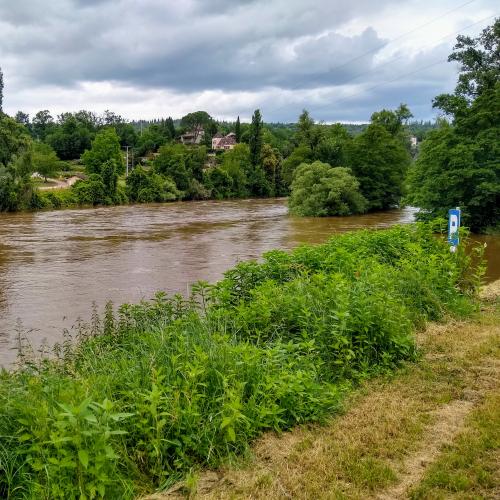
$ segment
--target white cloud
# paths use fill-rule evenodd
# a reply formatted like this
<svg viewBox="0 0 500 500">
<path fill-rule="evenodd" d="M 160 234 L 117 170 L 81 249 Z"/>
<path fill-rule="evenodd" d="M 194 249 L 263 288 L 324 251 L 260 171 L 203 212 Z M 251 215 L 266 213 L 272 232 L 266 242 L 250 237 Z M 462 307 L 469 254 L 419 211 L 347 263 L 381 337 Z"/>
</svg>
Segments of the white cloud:
<svg viewBox="0 0 500 500">
<path fill-rule="evenodd" d="M 367 120 L 371 112 L 384 106 L 395 107 L 402 101 L 407 102 L 420 119 L 431 115 L 430 102 L 433 96 L 453 88 L 456 75 L 452 64 L 430 65 L 437 60 L 445 60 L 453 45 L 454 33 L 494 13 L 494 0 L 478 0 L 469 2 L 409 0 L 352 1 L 264 0 L 188 0 L 177 2 L 158 0 L 56 0 L 49 2 L 0 0 L 0 61 L 6 82 L 4 108 L 13 114 L 19 109 L 33 113 L 40 109 L 49 109 L 54 113 L 85 108 L 100 111 L 111 109 L 130 118 L 150 118 L 169 115 L 177 117 L 195 109 L 205 109 L 218 118 L 233 119 L 236 115 L 249 116 L 253 108 L 260 107 L 267 120 L 293 120 L 303 107 L 317 110 L 317 118 L 327 120 Z M 468 29 L 473 36 L 492 20 Z M 409 76 L 390 83 L 405 73 Z"/>
</svg>

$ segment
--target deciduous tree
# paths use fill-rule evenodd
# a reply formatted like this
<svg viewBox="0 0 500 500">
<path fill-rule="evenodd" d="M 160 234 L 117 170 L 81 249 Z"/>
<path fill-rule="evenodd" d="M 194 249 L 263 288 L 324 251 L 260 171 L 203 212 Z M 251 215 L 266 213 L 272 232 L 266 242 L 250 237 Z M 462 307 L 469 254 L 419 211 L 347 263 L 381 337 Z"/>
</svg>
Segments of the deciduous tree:
<svg viewBox="0 0 500 500">
<path fill-rule="evenodd" d="M 95 173 L 100 174 L 102 170 L 102 166 L 109 161 L 114 161 L 118 174 L 123 174 L 124 170 L 124 163 L 118 135 L 113 127 L 108 127 L 99 131 L 93 141 L 90 149 L 85 151 L 82 155 L 82 161 L 88 173 Z"/>
<path fill-rule="evenodd" d="M 352 173 L 350 169 L 342 167 L 332 167 L 327 164 L 317 161 L 311 164 L 303 164 L 298 167 L 292 186 L 292 191 L 289 200 L 289 208 L 291 213 L 303 216 L 331 216 L 336 215 L 345 216 L 364 212 L 367 206 L 367 202 L 359 191 L 359 183 Z"/>
</svg>

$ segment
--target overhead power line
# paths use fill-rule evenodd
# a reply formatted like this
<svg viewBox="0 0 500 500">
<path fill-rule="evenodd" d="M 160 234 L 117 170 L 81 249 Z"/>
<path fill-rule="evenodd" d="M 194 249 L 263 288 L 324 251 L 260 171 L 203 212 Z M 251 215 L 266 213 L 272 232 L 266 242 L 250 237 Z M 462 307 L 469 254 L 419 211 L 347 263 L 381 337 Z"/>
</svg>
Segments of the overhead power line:
<svg viewBox="0 0 500 500">
<path fill-rule="evenodd" d="M 387 41 L 380 45 L 354 57 L 336 66 L 329 68 L 328 72 L 330 73 L 346 66 L 365 57 L 370 54 L 378 51 L 392 43 L 418 31 L 423 28 L 428 26 L 438 20 L 443 18 L 460 9 L 478 0 L 470 0 L 431 19 L 422 24 Z M 472 24 L 454 33 L 454 35 L 460 34 L 463 30 L 467 29 L 495 16 L 488 16 L 488 17 Z M 372 70 L 361 73 L 342 83 L 342 85 L 371 72 Z M 284 108 L 288 106 L 288 104 L 284 104 L 276 107 L 269 108 L 265 111 L 276 111 Z M 394 59 L 378 66 L 385 66 L 397 60 L 401 59 L 405 55 L 401 55 Z M 303 86 L 300 84 L 286 90 L 291 91 L 297 90 Z M 453 34 L 449 34 L 436 41 L 438 42 L 453 35 Z M 433 63 L 434 65 L 438 63 Z"/>
</svg>

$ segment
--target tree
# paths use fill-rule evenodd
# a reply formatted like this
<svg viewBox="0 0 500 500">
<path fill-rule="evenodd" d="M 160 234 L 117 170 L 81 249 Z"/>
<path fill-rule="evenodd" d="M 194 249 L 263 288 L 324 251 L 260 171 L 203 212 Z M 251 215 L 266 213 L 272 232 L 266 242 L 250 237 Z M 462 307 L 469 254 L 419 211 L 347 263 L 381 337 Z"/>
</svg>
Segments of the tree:
<svg viewBox="0 0 500 500">
<path fill-rule="evenodd" d="M 210 190 L 211 196 L 216 199 L 225 199 L 234 196 L 233 181 L 233 177 L 225 170 L 219 167 L 215 167 L 208 170 L 204 175 L 204 185 Z"/>
<path fill-rule="evenodd" d="M 189 188 L 189 174 L 187 164 L 187 146 L 180 144 L 169 144 L 160 147 L 158 156 L 154 159 L 154 167 L 156 172 L 164 176 L 170 177 L 175 183 L 177 188 L 184 191 Z"/>
<path fill-rule="evenodd" d="M 103 119 L 104 125 L 113 126 L 117 127 L 116 126 L 116 125 L 125 123 L 125 120 L 119 115 L 109 110 L 105 110 L 104 112 Z"/>
<path fill-rule="evenodd" d="M 497 18 L 493 24 L 482 31 L 481 35 L 476 38 L 472 38 L 468 36 L 459 35 L 453 52 L 448 56 L 448 61 L 458 61 L 461 66 L 457 85 L 454 94 L 450 96 L 445 94 L 435 97 L 434 106 L 443 109 L 446 113 L 454 114 L 453 107 L 447 108 L 447 97 L 461 98 L 469 103 L 484 92 L 494 90 L 500 79 L 500 18 Z"/>
<path fill-rule="evenodd" d="M 419 157 L 410 173 L 408 202 L 421 208 L 420 218 L 445 216 L 449 208 L 460 206 L 464 223 L 474 231 L 482 231 L 489 227 L 498 227 L 500 223 L 500 112 L 500 19 L 496 19 L 493 25 L 487 28 L 476 39 L 460 35 L 449 60 L 461 62 L 461 70 L 454 94 L 443 94 L 436 97 L 433 104 L 453 119 L 451 124 L 442 121 L 438 129 L 429 133 L 421 145 Z"/>
<path fill-rule="evenodd" d="M 307 163 L 313 160 L 313 153 L 311 149 L 307 146 L 298 146 L 292 153 L 289 157 L 284 160 L 282 168 L 282 176 L 284 184 L 288 189 L 291 186 L 296 168 L 303 163 Z"/>
<path fill-rule="evenodd" d="M 20 124 L 25 126 L 28 130 L 30 129 L 30 125 L 29 114 L 25 113 L 21 111 L 18 111 L 15 116 L 15 121 Z"/>
<path fill-rule="evenodd" d="M 263 141 L 263 123 L 261 114 L 259 108 L 253 112 L 252 120 L 249 133 L 249 138 L 248 142 L 250 150 L 250 161 L 253 166 L 256 166 L 260 164 L 261 153 L 262 149 Z"/>
<path fill-rule="evenodd" d="M 57 126 L 51 127 L 51 131 L 46 137 L 45 141 L 53 147 L 59 157 L 63 160 L 70 160 L 79 158 L 82 153 L 91 146 L 91 141 L 93 132 L 83 123 L 78 120 L 73 114 L 68 113 L 60 116 L 60 122 Z"/>
<path fill-rule="evenodd" d="M 262 149 L 261 162 L 270 190 L 270 195 L 273 196 L 281 194 L 282 190 L 281 181 L 281 157 L 278 151 L 268 144 L 264 144 Z"/>
<path fill-rule="evenodd" d="M 176 132 L 174 122 L 172 118 L 170 117 L 168 117 L 166 121 L 166 128 L 169 134 L 171 140 L 174 140 L 176 136 Z"/>
<path fill-rule="evenodd" d="M 240 143 L 241 141 L 241 128 L 240 117 L 238 116 L 236 121 L 235 128 L 235 135 L 236 143 Z"/>
<path fill-rule="evenodd" d="M 127 146 L 131 147 L 135 147 L 138 141 L 138 136 L 136 131 L 134 127 L 129 123 L 117 123 L 114 127 L 119 138 L 120 144 L 122 148 Z"/>
<path fill-rule="evenodd" d="M 106 189 L 101 175 L 95 173 L 89 175 L 88 180 L 82 180 L 78 181 L 72 186 L 72 190 L 78 203 L 86 205 L 95 205 L 104 204 L 106 197 Z"/>
<path fill-rule="evenodd" d="M 105 189 L 106 195 L 113 199 L 116 194 L 118 185 L 118 178 L 117 167 L 116 163 L 114 159 L 110 159 L 103 163 L 101 167 L 101 175 Z"/>
<path fill-rule="evenodd" d="M 314 153 L 315 159 L 335 167 L 345 165 L 347 160 L 347 151 L 351 138 L 345 127 L 339 123 L 328 127 L 316 147 Z"/>
<path fill-rule="evenodd" d="M 500 84 L 497 84 L 495 91 L 486 91 L 474 101 L 470 109 L 452 125 L 443 121 L 439 129 L 430 132 L 422 143 L 419 155 L 409 176 L 409 188 L 408 202 L 423 209 L 420 218 L 431 218 L 439 216 L 446 216 L 448 209 L 457 206 L 462 207 L 462 221 L 474 231 L 481 231 L 488 227 L 498 226 L 500 219 L 500 113 Z"/>
<path fill-rule="evenodd" d="M 349 147 L 347 155 L 348 159 L 348 164 L 359 181 L 361 192 L 368 202 L 368 210 L 384 210 L 398 206 L 401 198 L 404 193 L 404 183 L 408 167 L 410 163 L 410 156 L 402 141 L 390 134 L 381 124 L 370 124 L 362 133 L 355 137 Z"/>
<path fill-rule="evenodd" d="M 391 135 L 396 136 L 402 132 L 409 119 L 413 116 L 407 105 L 403 103 L 394 111 L 384 109 L 378 112 L 373 113 L 371 117 L 371 123 L 383 126 Z"/>
<path fill-rule="evenodd" d="M 28 208 L 32 202 L 34 193 L 30 176 L 33 171 L 32 141 L 25 128 L 3 113 L 0 113 L 0 211 L 13 211 L 22 208 Z"/>
<path fill-rule="evenodd" d="M 48 177 L 54 175 L 59 169 L 60 162 L 54 150 L 47 144 L 36 142 L 33 145 L 33 166 L 34 170 L 44 177 L 46 182 Z"/>
<path fill-rule="evenodd" d="M 44 110 L 36 113 L 32 121 L 32 128 L 35 139 L 36 138 L 39 140 L 44 141 L 49 133 L 53 130 L 55 124 L 53 118 L 48 110 Z"/>
<path fill-rule="evenodd" d="M 25 127 L 19 124 L 14 120 L 3 113 L 0 117 L 0 164 L 6 165 L 11 161 L 14 156 L 17 156 L 31 148 L 32 141 Z"/>
<path fill-rule="evenodd" d="M 114 161 L 118 174 L 124 174 L 124 163 L 118 135 L 113 127 L 103 129 L 98 132 L 95 138 L 92 142 L 91 149 L 85 151 L 82 155 L 81 159 L 88 173 L 95 173 L 100 174 L 104 164 L 109 161 Z"/>
<path fill-rule="evenodd" d="M 250 195 L 248 184 L 248 176 L 251 170 L 254 168 L 250 160 L 250 150 L 248 145 L 242 143 L 237 145 L 231 150 L 226 151 L 223 156 L 221 169 L 227 173 L 231 178 L 231 187 L 232 189 L 230 197 L 245 197 Z"/>
<path fill-rule="evenodd" d="M 330 216 L 337 215 L 344 216 L 365 212 L 368 203 L 359 190 L 359 183 L 352 173 L 350 169 L 342 167 L 332 167 L 327 164 L 317 161 L 311 164 L 303 164 L 299 166 L 296 172 L 288 205 L 291 213 L 302 216 Z"/>
<path fill-rule="evenodd" d="M 203 111 L 195 111 L 197 112 L 190 113 L 181 118 L 181 127 L 189 130 L 194 133 L 194 138 L 195 142 L 201 132 L 204 131 L 213 120 L 207 112 Z"/>
<path fill-rule="evenodd" d="M 146 128 L 138 138 L 136 154 L 138 156 L 143 156 L 149 153 L 157 151 L 159 147 L 166 144 L 171 139 L 170 134 L 165 127 L 163 127 L 157 124 L 152 124 Z"/>
<path fill-rule="evenodd" d="M 136 167 L 126 179 L 127 191 L 130 200 L 138 202 L 160 202 L 173 201 L 180 198 L 182 194 L 177 189 L 174 182 L 170 178 L 166 178 L 151 170 L 147 172 L 141 167 Z"/>
<path fill-rule="evenodd" d="M 322 131 L 321 127 L 317 126 L 307 110 L 304 109 L 299 118 L 297 126 L 296 141 L 299 146 L 306 146 L 313 150 L 314 150 L 320 141 L 322 136 Z"/>
</svg>

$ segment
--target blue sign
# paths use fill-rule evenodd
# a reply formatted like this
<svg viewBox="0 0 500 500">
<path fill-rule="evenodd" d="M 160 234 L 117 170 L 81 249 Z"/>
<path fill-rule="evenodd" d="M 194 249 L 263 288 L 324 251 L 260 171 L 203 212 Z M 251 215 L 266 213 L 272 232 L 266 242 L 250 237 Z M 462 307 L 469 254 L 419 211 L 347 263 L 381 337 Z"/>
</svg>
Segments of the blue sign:
<svg viewBox="0 0 500 500">
<path fill-rule="evenodd" d="M 456 247 L 459 243 L 459 237 L 460 217 L 461 213 L 459 208 L 454 209 L 449 209 L 448 236 L 448 241 L 450 245 Z"/>
</svg>

